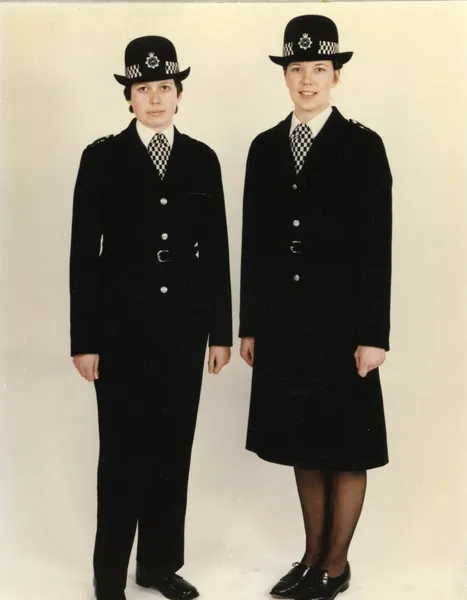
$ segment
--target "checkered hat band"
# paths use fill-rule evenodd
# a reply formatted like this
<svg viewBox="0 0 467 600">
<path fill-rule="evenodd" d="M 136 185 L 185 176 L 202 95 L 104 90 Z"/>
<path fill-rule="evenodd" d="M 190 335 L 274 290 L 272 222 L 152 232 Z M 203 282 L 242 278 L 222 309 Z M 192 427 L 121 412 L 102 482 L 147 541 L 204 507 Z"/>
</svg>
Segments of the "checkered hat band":
<svg viewBox="0 0 467 600">
<path fill-rule="evenodd" d="M 179 66 L 178 62 L 169 61 L 165 61 L 165 72 L 168 74 L 175 74 L 179 72 Z"/>
<path fill-rule="evenodd" d="M 125 68 L 126 77 L 131 79 L 139 77 L 143 76 L 142 75 L 138 64 L 130 66 L 129 66 Z"/>
<path fill-rule="evenodd" d="M 313 41 L 313 43 L 309 49 L 311 50 L 315 48 L 317 43 L 318 49 L 318 54 L 322 54 L 333 55 L 339 53 L 339 46 L 337 42 L 325 41 L 323 40 Z M 303 52 L 303 49 L 296 43 L 292 42 L 288 42 L 283 45 L 283 56 L 285 57 L 292 56 L 296 53 Z M 293 49 L 295 44 L 295 50 Z"/>
<path fill-rule="evenodd" d="M 340 53 L 339 52 L 339 48 L 338 43 L 334 42 L 324 41 L 319 41 L 318 44 L 318 54 L 326 54 L 331 55 Z"/>
<path fill-rule="evenodd" d="M 289 56 L 293 55 L 293 43 L 291 42 L 287 42 L 289 43 L 284 44 L 283 49 L 283 55 L 285 56 Z"/>
</svg>

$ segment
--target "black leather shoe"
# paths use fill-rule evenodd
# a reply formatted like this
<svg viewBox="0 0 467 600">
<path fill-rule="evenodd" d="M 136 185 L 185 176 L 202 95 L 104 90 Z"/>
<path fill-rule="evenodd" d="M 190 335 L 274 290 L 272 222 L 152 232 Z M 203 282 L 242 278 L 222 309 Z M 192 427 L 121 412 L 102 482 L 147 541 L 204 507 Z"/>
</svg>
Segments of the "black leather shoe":
<svg viewBox="0 0 467 600">
<path fill-rule="evenodd" d="M 102 587 L 98 585 L 96 578 L 94 578 L 93 581 L 94 595 L 97 600 L 126 600 L 125 592 L 121 590 L 112 590 L 102 589 Z"/>
<path fill-rule="evenodd" d="M 345 591 L 349 588 L 351 576 L 350 566 L 348 562 L 345 569 L 340 576 L 330 578 L 326 570 L 321 570 L 314 573 L 308 579 L 304 588 L 296 598 L 296 600 L 334 600 L 338 594 Z"/>
<path fill-rule="evenodd" d="M 199 596 L 197 589 L 187 581 L 180 576 L 170 571 L 161 568 L 153 569 L 149 569 L 137 562 L 136 575 L 136 581 L 138 585 L 147 588 L 153 588 L 157 590 L 163 595 L 170 600 L 190 600 Z"/>
<path fill-rule="evenodd" d="M 277 582 L 270 592 L 270 595 L 276 598 L 295 599 L 297 595 L 301 590 L 307 575 L 313 568 L 303 564 L 295 562 L 291 570 Z"/>
</svg>

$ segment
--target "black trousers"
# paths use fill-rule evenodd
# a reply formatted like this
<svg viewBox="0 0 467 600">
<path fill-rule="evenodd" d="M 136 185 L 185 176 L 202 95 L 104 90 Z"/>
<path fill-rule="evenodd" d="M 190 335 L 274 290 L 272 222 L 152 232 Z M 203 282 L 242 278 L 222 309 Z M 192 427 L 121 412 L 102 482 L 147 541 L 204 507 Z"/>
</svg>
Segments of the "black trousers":
<svg viewBox="0 0 467 600">
<path fill-rule="evenodd" d="M 100 450 L 99 454 L 97 494 L 98 498 L 97 527 L 94 555 L 94 574 L 100 590 L 125 590 L 129 560 L 137 526 L 138 530 L 137 560 L 149 567 L 164 566 L 176 572 L 184 563 L 184 533 L 189 469 L 199 401 L 206 344 L 205 339 L 194 343 L 183 342 L 163 344 L 148 355 L 132 358 L 129 364 L 109 355 L 101 354 L 99 379 L 95 383 L 98 407 Z"/>
</svg>

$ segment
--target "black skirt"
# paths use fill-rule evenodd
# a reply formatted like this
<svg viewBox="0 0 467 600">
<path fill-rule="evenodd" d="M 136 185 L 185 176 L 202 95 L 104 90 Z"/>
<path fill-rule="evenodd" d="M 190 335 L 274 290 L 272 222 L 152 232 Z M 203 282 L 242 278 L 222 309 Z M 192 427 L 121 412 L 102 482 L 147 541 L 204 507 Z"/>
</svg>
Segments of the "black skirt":
<svg viewBox="0 0 467 600">
<path fill-rule="evenodd" d="M 247 440 L 247 449 L 256 453 L 265 460 L 280 464 L 312 469 L 363 470 L 384 466 L 388 461 L 388 451 L 382 393 L 378 369 L 372 371 L 363 379 L 358 374 L 354 356 L 355 344 L 338 340 L 320 341 L 304 332 L 297 325 L 286 332 L 262 332 L 255 339 L 255 350 Z"/>
</svg>

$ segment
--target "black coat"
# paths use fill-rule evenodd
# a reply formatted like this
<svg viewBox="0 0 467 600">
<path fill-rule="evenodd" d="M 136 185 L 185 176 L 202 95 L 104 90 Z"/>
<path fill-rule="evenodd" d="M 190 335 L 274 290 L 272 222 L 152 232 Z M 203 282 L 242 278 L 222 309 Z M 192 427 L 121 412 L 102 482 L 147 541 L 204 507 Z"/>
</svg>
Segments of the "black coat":
<svg viewBox="0 0 467 600">
<path fill-rule="evenodd" d="M 165 178 L 161 180 L 136 130 L 134 119 L 125 131 L 88 146 L 82 156 L 74 197 L 70 269 L 71 314 L 71 354 L 137 351 L 143 354 L 165 335 L 189 341 L 209 337 L 209 345 L 230 346 L 232 342 L 231 303 L 228 243 L 224 199 L 219 162 L 215 154 L 208 146 L 176 131 Z"/>
<path fill-rule="evenodd" d="M 291 115 L 275 127 L 259 135 L 252 143 L 247 162 L 244 201 L 241 286 L 240 337 L 255 336 L 255 358 L 247 447 L 266 459 L 286 464 L 301 464 L 312 467 L 365 468 L 386 463 L 387 455 L 384 416 L 378 370 L 374 371 L 364 379 L 358 378 L 353 354 L 358 344 L 389 349 L 391 256 L 391 195 L 392 179 L 383 143 L 376 133 L 355 122 L 346 120 L 335 107 L 330 117 L 315 139 L 300 173 L 296 176 L 289 141 Z"/>
</svg>

